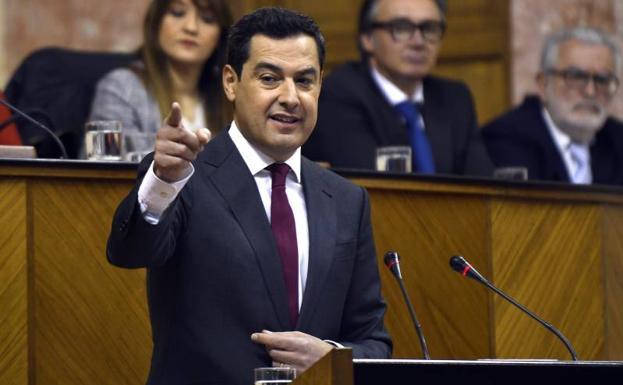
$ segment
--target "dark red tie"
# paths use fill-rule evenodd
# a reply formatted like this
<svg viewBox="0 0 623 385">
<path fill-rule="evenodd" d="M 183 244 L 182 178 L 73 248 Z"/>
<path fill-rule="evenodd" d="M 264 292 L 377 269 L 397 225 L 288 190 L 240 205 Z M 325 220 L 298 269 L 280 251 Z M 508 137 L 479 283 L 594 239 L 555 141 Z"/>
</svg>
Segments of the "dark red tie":
<svg viewBox="0 0 623 385">
<path fill-rule="evenodd" d="M 298 253 L 295 222 L 293 213 L 288 201 L 285 188 L 286 177 L 291 167 L 284 163 L 274 163 L 266 168 L 271 171 L 272 181 L 271 206 L 271 223 L 272 231 L 276 241 L 282 264 L 285 282 L 288 298 L 289 312 L 293 329 L 295 327 L 298 316 Z"/>
</svg>

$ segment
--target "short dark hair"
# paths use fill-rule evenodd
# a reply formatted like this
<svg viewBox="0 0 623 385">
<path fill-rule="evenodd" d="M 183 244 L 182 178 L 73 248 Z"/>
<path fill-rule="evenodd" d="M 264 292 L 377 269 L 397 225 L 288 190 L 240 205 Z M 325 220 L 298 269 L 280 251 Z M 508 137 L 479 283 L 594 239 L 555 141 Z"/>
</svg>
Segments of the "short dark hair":
<svg viewBox="0 0 623 385">
<path fill-rule="evenodd" d="M 359 21 L 358 31 L 360 35 L 370 32 L 372 28 L 372 24 L 377 20 L 375 20 L 376 12 L 376 6 L 380 0 L 365 0 L 360 8 Z M 446 21 L 447 5 L 447 0 L 434 0 L 441 14 L 442 21 Z"/>
<path fill-rule="evenodd" d="M 316 42 L 320 67 L 323 68 L 325 56 L 325 40 L 316 22 L 310 17 L 287 9 L 276 7 L 264 7 L 244 16 L 230 28 L 227 47 L 227 62 L 236 72 L 241 77 L 243 64 L 248 60 L 250 53 L 250 41 L 254 35 L 263 35 L 276 39 L 283 39 L 303 34 L 312 37 Z"/>
</svg>

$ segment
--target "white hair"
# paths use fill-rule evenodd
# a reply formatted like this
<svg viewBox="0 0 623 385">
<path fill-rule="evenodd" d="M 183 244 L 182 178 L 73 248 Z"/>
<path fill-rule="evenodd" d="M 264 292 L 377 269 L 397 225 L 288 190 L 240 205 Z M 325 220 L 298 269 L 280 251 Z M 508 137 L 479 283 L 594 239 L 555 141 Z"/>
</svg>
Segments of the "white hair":
<svg viewBox="0 0 623 385">
<path fill-rule="evenodd" d="M 602 45 L 609 48 L 614 59 L 615 69 L 617 75 L 621 73 L 622 60 L 621 56 L 621 52 L 617 44 L 607 35 L 598 29 L 587 27 L 576 27 L 571 29 L 563 29 L 549 36 L 546 40 L 542 51 L 540 67 L 541 71 L 544 72 L 553 69 L 558 59 L 558 53 L 560 44 L 573 39 L 588 44 Z"/>
</svg>

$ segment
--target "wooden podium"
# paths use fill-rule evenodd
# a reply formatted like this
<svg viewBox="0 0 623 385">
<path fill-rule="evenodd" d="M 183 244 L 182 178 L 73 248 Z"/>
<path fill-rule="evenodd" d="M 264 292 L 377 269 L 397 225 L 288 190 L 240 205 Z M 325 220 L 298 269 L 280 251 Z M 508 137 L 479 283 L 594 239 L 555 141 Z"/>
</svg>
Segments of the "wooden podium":
<svg viewBox="0 0 623 385">
<path fill-rule="evenodd" d="M 460 178 L 399 176 L 342 172 L 347 177 L 369 190 L 384 295 L 388 304 L 386 325 L 394 341 L 394 358 L 420 358 L 421 352 L 396 282 L 382 264 L 382 254 L 391 249 L 399 251 L 406 285 L 426 334 L 433 359 L 520 358 L 569 358 L 563 346 L 533 321 L 471 281 L 465 280 L 447 267 L 450 256 L 461 253 L 494 283 L 558 328 L 571 340 L 582 360 L 623 360 L 623 189 L 506 182 Z M 25 385 L 140 384 L 146 379 L 152 349 L 143 270 L 123 270 L 107 264 L 104 251 L 114 209 L 135 182 L 135 164 L 93 163 L 84 161 L 0 160 L 0 311 L 0 384 Z"/>
<path fill-rule="evenodd" d="M 461 360 L 392 360 L 352 359 L 352 351 L 348 349 L 337 349 L 330 352 L 318 362 L 294 381 L 292 385 L 377 385 L 386 384 L 399 385 L 424 384 L 431 385 L 436 384 L 495 385 L 499 384 L 512 385 L 524 385 L 528 383 L 535 385 L 568 384 L 576 383 L 585 384 L 617 384 L 623 375 L 623 362 L 571 361 L 541 360 L 483 360 L 479 361 Z"/>
</svg>

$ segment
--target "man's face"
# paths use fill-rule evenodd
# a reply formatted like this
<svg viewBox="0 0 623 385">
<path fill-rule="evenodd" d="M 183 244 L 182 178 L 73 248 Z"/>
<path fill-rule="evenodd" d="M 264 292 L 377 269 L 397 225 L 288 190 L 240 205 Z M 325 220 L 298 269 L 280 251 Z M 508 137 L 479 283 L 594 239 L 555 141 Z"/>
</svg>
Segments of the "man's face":
<svg viewBox="0 0 623 385">
<path fill-rule="evenodd" d="M 249 58 L 243 65 L 240 78 L 228 64 L 222 73 L 225 91 L 229 100 L 234 103 L 234 119 L 245 138 L 263 152 L 278 161 L 283 161 L 290 157 L 307 139 L 315 126 L 317 118 L 317 107 L 322 77 L 316 43 L 312 37 L 303 34 L 283 39 L 274 39 L 261 34 L 251 38 Z"/>
<path fill-rule="evenodd" d="M 398 85 L 402 83 L 416 83 L 429 74 L 435 65 L 442 38 L 432 40 L 425 38 L 421 30 L 415 30 L 412 36 L 405 38 L 396 39 L 396 34 L 392 35 L 390 28 L 375 28 L 368 34 L 361 35 L 361 42 L 364 49 L 370 56 L 370 64 L 385 76 Z M 433 0 L 379 0 L 376 6 L 376 11 L 373 15 L 375 23 L 412 23 L 419 24 L 424 22 L 441 23 L 442 17 L 439 9 Z"/>
<path fill-rule="evenodd" d="M 542 99 L 556 125 L 576 142 L 588 143 L 603 125 L 607 117 L 607 107 L 610 103 L 616 89 L 616 79 L 614 87 L 606 87 L 606 81 L 615 77 L 615 65 L 613 56 L 609 48 L 603 45 L 585 43 L 575 39 L 572 39 L 559 44 L 558 57 L 553 70 L 539 75 L 538 82 Z"/>
</svg>

